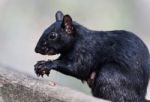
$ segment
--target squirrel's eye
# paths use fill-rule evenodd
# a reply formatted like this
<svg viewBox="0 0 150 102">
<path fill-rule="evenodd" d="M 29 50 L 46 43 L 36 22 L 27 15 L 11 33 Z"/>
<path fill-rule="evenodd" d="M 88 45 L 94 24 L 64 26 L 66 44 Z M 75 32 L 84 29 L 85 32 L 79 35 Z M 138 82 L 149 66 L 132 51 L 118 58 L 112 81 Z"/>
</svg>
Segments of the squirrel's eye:
<svg viewBox="0 0 150 102">
<path fill-rule="evenodd" d="M 52 32 L 49 36 L 50 41 L 51 40 L 55 40 L 57 38 L 58 34 L 54 32 Z"/>
</svg>

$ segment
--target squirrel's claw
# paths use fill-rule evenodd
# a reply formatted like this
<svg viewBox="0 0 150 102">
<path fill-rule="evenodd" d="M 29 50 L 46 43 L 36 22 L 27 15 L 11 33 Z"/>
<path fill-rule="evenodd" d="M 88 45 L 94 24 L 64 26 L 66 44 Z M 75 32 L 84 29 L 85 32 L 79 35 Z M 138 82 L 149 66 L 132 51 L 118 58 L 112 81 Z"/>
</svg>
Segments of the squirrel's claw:
<svg viewBox="0 0 150 102">
<path fill-rule="evenodd" d="M 36 73 L 37 77 L 39 77 L 39 75 L 40 74 Z"/>
<path fill-rule="evenodd" d="M 48 76 L 49 76 L 49 74 L 45 74 Z"/>
</svg>

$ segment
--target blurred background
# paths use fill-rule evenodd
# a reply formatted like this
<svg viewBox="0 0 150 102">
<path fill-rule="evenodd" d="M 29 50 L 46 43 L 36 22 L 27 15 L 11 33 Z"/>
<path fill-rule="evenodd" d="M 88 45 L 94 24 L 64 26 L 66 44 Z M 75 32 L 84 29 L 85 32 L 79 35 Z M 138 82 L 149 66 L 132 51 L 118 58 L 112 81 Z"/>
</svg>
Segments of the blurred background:
<svg viewBox="0 0 150 102">
<path fill-rule="evenodd" d="M 28 73 L 36 77 L 34 70 L 34 64 L 39 60 L 55 59 L 57 56 L 50 57 L 48 56 L 44 56 L 34 53 L 34 49 L 43 31 L 50 25 L 55 21 L 55 14 L 57 10 L 61 10 L 65 14 L 70 14 L 74 20 L 88 28 L 98 30 L 118 30 L 122 29 L 134 32 L 145 42 L 150 50 L 150 33 L 149 35 L 150 29 L 150 0 L 0 0 L 0 64 L 12 67 L 23 72 Z M 59 73 L 59 72 L 52 71 L 50 77 L 44 79 L 51 81 L 54 81 L 59 84 L 65 86 L 81 91 L 87 94 L 90 94 L 90 91 L 86 84 L 83 84 L 78 80 L 69 76 L 69 77 Z M 150 97 L 150 92 L 149 94 Z"/>
</svg>

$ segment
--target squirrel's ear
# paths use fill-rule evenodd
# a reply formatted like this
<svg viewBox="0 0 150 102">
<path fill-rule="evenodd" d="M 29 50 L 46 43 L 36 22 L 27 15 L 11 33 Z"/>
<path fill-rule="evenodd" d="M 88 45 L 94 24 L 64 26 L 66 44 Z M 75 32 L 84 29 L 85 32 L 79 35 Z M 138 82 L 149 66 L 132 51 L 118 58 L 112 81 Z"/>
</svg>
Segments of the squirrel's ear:
<svg viewBox="0 0 150 102">
<path fill-rule="evenodd" d="M 65 15 L 63 18 L 62 26 L 65 31 L 70 34 L 73 33 L 74 29 L 72 22 L 72 18 L 68 15 Z"/>
<path fill-rule="evenodd" d="M 63 16 L 64 16 L 62 12 L 61 11 L 57 11 L 55 17 L 56 17 L 56 21 L 62 21 L 63 20 Z"/>
</svg>

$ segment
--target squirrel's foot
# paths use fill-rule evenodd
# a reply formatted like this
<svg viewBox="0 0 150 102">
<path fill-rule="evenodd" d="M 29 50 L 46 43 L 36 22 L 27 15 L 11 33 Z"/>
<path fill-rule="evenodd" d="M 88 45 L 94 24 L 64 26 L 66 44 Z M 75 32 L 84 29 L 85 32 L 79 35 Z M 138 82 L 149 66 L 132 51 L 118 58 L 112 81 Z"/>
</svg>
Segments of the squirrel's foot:
<svg viewBox="0 0 150 102">
<path fill-rule="evenodd" d="M 95 80 L 96 74 L 96 72 L 92 72 L 90 76 L 90 78 L 88 78 L 87 83 L 90 88 L 93 86 Z"/>
<path fill-rule="evenodd" d="M 46 61 L 38 61 L 37 64 L 34 65 L 35 69 L 34 67 L 35 72 L 37 75 L 38 76 L 42 76 L 42 78 L 45 73 L 48 77 L 50 73 L 50 69 L 48 67 L 48 62 Z"/>
</svg>

